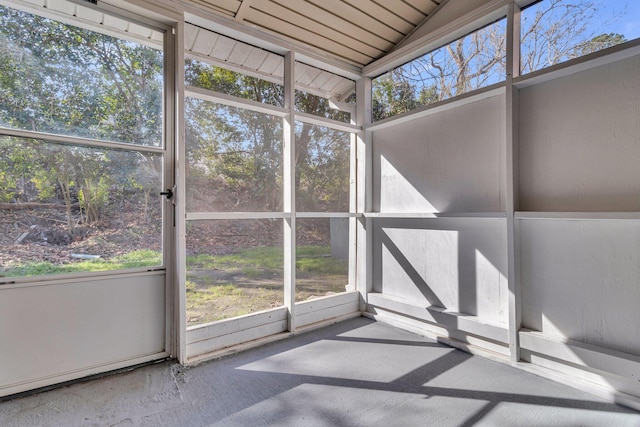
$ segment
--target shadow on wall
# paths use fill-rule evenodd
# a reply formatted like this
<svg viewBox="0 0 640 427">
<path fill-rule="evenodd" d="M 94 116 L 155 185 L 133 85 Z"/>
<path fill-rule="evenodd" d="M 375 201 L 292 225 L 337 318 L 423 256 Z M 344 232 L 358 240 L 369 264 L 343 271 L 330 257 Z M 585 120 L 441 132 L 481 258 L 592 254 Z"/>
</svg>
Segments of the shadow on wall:
<svg viewBox="0 0 640 427">
<path fill-rule="evenodd" d="M 418 305 L 433 305 L 499 322 L 506 323 L 508 314 L 508 289 L 506 275 L 506 249 L 505 218 L 430 218 L 426 219 L 374 219 L 374 291 L 406 299 Z"/>
</svg>

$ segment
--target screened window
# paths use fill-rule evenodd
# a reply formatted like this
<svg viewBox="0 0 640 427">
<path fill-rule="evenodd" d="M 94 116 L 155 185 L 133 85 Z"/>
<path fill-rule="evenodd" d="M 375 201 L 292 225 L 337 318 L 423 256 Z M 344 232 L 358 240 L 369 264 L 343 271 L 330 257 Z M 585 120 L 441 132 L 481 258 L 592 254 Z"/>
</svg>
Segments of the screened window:
<svg viewBox="0 0 640 427">
<path fill-rule="evenodd" d="M 640 5 L 637 1 L 617 0 L 591 0 L 587 1 L 561 0 L 543 0 L 525 9 L 521 12 L 521 72 L 525 74 L 622 43 L 640 36 L 640 27 L 637 20 L 640 15 Z"/>
<path fill-rule="evenodd" d="M 185 85 L 209 90 L 245 99 L 272 105 L 280 106 L 284 106 L 284 89 L 282 84 L 278 81 L 271 81 L 252 76 L 220 67 L 193 59 L 187 59 L 185 63 Z M 278 64 L 282 69 L 282 63 Z"/>
<path fill-rule="evenodd" d="M 0 5 L 0 246 L 0 277 L 34 276 L 61 273 L 108 271 L 162 265 L 162 201 L 158 194 L 163 188 L 163 71 L 162 33 L 140 26 L 148 36 L 137 43 L 132 32 L 124 39 L 78 27 Z"/>
<path fill-rule="evenodd" d="M 295 175 L 296 195 L 296 210 L 306 212 L 348 212 L 349 208 L 351 133 L 320 126 L 296 121 L 296 171 Z"/>
<path fill-rule="evenodd" d="M 186 146 L 188 159 L 186 175 L 187 181 L 187 210 L 195 212 L 211 211 L 216 212 L 262 212 L 282 210 L 282 118 L 241 108 L 233 107 L 193 98 L 187 98 L 185 102 L 186 106 Z"/>
<path fill-rule="evenodd" d="M 295 110 L 299 112 L 306 113 L 325 118 L 348 123 L 352 120 L 351 112 L 355 110 L 355 82 L 327 71 L 316 68 L 303 63 L 297 62 L 295 68 L 296 79 Z"/>
<path fill-rule="evenodd" d="M 506 21 L 504 19 L 485 27 L 390 71 L 373 80 L 373 120 L 380 120 L 406 112 L 422 106 L 431 104 L 505 80 L 506 40 L 505 35 Z"/>
</svg>

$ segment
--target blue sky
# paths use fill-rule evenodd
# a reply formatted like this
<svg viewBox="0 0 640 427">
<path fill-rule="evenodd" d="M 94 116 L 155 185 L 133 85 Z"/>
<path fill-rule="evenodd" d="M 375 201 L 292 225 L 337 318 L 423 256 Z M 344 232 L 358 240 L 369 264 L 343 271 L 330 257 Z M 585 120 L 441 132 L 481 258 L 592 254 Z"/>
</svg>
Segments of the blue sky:
<svg viewBox="0 0 640 427">
<path fill-rule="evenodd" d="M 603 15 L 603 24 L 597 29 L 599 33 L 607 33 L 611 32 L 623 34 L 628 40 L 640 37 L 640 0 L 599 0 L 595 2 L 600 6 Z M 614 22 L 607 22 L 612 19 Z"/>
</svg>

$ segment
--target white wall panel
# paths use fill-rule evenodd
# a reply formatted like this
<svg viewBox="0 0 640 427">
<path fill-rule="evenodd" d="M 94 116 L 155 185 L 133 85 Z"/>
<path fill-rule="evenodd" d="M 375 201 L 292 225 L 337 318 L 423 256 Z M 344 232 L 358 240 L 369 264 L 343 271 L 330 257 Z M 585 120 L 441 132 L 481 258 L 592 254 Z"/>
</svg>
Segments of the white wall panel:
<svg viewBox="0 0 640 427">
<path fill-rule="evenodd" d="M 595 68 L 524 89 L 520 91 L 520 211 L 640 211 L 640 104 L 640 55 L 631 58 Z"/>
<path fill-rule="evenodd" d="M 159 353 L 165 351 L 165 286 L 163 273 L 122 278 L 110 278 L 24 287 L 0 287 L 0 366 L 0 391 L 21 384 L 41 381 L 40 386 L 61 381 L 54 378 L 74 373 L 77 378 L 83 376 L 83 371 L 94 373 L 95 368 Z"/>
<path fill-rule="evenodd" d="M 521 270 L 523 321 L 524 326 L 555 338 L 564 338 L 635 354 L 640 354 L 640 335 L 638 331 L 640 320 L 640 221 L 620 220 L 528 220 L 520 220 L 521 238 Z"/>
<path fill-rule="evenodd" d="M 499 218 L 438 218 L 434 219 L 374 219 L 374 291 L 404 299 L 423 306 L 435 305 L 454 311 L 477 316 L 483 319 L 507 323 L 508 301 L 506 271 L 506 220 Z"/>
<path fill-rule="evenodd" d="M 502 151 L 505 138 L 504 126 L 505 105 L 503 96 L 496 96 L 437 113 L 423 118 L 382 129 L 373 133 L 373 177 L 374 189 L 373 210 L 381 212 L 493 212 L 504 210 L 500 199 L 503 193 L 504 155 Z"/>
</svg>

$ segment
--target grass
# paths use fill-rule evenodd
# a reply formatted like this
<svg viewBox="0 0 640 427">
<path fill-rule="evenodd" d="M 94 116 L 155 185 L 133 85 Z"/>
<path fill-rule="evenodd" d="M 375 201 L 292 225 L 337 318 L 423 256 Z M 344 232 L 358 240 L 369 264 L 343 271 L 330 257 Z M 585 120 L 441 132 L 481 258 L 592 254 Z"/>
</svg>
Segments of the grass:
<svg viewBox="0 0 640 427">
<path fill-rule="evenodd" d="M 283 247 L 261 247 L 248 249 L 225 255 L 212 255 L 204 254 L 187 257 L 188 272 L 186 286 L 187 311 L 190 324 L 209 322 L 238 316 L 283 305 Z M 329 246 L 299 246 L 297 250 L 296 266 L 298 273 L 298 301 L 312 295 L 320 296 L 329 291 L 340 292 L 346 283 L 347 261 L 333 258 Z M 109 259 L 79 260 L 62 265 L 57 265 L 46 261 L 29 263 L 7 269 L 0 273 L 6 276 L 33 276 L 46 274 L 108 271 L 161 265 L 161 252 L 146 250 L 138 250 Z"/>
<path fill-rule="evenodd" d="M 162 264 L 161 253 L 157 251 L 147 250 L 138 250 L 109 259 L 81 260 L 67 264 L 59 265 L 46 261 L 26 263 L 16 267 L 10 267 L 1 273 L 6 277 L 14 277 L 31 276 L 51 274 L 83 272 L 94 272 L 118 270 L 131 268 L 157 266 Z"/>
<path fill-rule="evenodd" d="M 187 269 L 222 270 L 241 274 L 250 278 L 279 277 L 282 273 L 284 259 L 282 247 L 260 247 L 243 250 L 233 254 L 219 256 L 203 254 L 187 257 Z M 348 266 L 347 261 L 333 258 L 329 246 L 298 246 L 296 253 L 296 267 L 299 272 L 310 274 L 346 274 Z"/>
</svg>

